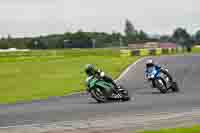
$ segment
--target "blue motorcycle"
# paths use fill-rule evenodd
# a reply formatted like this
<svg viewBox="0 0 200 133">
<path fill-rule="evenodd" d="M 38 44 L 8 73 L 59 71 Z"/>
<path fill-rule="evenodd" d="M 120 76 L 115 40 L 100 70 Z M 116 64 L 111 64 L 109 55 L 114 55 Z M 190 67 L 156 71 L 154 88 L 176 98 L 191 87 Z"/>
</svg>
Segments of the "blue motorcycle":
<svg viewBox="0 0 200 133">
<path fill-rule="evenodd" d="M 169 90 L 171 89 L 174 92 L 178 92 L 179 90 L 177 83 L 174 81 L 173 80 L 172 76 L 169 74 L 168 69 L 165 69 L 159 66 L 155 66 L 153 67 L 148 69 L 146 72 L 147 77 L 148 81 L 151 81 L 152 83 L 153 88 L 157 88 L 161 93 L 165 93 Z"/>
</svg>

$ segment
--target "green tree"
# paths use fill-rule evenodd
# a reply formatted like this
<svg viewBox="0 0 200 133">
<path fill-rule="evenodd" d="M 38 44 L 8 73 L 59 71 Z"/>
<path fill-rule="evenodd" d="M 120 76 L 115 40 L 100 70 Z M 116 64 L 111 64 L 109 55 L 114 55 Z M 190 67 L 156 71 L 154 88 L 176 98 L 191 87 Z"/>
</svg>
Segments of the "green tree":
<svg viewBox="0 0 200 133">
<path fill-rule="evenodd" d="M 194 38 L 194 39 L 196 43 L 200 43 L 200 30 L 199 30 L 195 33 Z"/>
<path fill-rule="evenodd" d="M 9 39 L 1 39 L 0 44 L 0 49 L 7 49 L 12 47 L 11 44 L 8 40 Z"/>
<path fill-rule="evenodd" d="M 160 37 L 160 41 L 163 42 L 170 42 L 171 40 L 171 36 L 167 35 L 163 35 Z"/>
<path fill-rule="evenodd" d="M 148 35 L 142 30 L 141 29 L 138 33 L 138 37 L 136 37 L 140 40 L 144 40 L 143 41 L 148 39 Z"/>
<path fill-rule="evenodd" d="M 125 27 L 124 31 L 128 42 L 131 42 L 136 40 L 137 38 L 137 31 L 133 25 L 130 20 L 127 19 L 125 22 Z"/>
<path fill-rule="evenodd" d="M 182 28 L 179 28 L 175 29 L 175 30 L 172 36 L 174 42 L 178 43 L 180 45 L 184 48 L 185 47 L 191 47 L 192 43 L 191 44 L 192 40 L 190 34 L 186 31 L 187 30 Z"/>
<path fill-rule="evenodd" d="M 137 33 L 137 31 L 133 25 L 130 20 L 126 19 L 124 33 L 125 31 L 126 36 L 135 36 Z"/>
<path fill-rule="evenodd" d="M 134 34 L 136 30 L 135 29 L 135 28 L 131 22 L 131 21 L 127 19 L 125 23 L 125 30 L 124 31 L 127 36 L 131 34 Z"/>
</svg>

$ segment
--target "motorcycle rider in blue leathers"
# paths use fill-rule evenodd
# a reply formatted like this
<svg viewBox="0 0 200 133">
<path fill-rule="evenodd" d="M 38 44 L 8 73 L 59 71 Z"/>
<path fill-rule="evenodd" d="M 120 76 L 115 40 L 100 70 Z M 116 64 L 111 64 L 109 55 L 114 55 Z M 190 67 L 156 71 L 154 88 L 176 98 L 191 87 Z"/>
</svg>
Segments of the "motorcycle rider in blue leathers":
<svg viewBox="0 0 200 133">
<path fill-rule="evenodd" d="M 151 78 L 149 78 L 149 74 L 152 72 L 152 68 L 153 70 L 157 70 L 160 69 L 160 66 L 155 64 L 152 59 L 150 59 L 146 61 L 146 65 L 145 74 L 145 79 L 149 81 L 151 81 Z M 152 87 L 155 88 L 155 85 L 153 81 Z"/>
</svg>

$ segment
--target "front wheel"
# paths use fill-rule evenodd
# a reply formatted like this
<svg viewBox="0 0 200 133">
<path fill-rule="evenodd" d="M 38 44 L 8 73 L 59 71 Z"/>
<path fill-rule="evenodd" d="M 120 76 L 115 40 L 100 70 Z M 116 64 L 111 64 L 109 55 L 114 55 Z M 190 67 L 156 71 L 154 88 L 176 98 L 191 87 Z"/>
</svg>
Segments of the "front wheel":
<svg viewBox="0 0 200 133">
<path fill-rule="evenodd" d="M 160 78 L 158 79 L 156 79 L 155 82 L 156 86 L 160 91 L 162 93 L 166 93 L 168 90 L 167 86 L 166 88 L 166 84 L 164 80 L 165 79 Z"/>
<path fill-rule="evenodd" d="M 91 93 L 91 97 L 95 99 L 98 103 L 104 103 L 108 101 L 108 97 L 107 96 L 103 90 L 99 88 L 95 88 L 97 89 L 92 89 L 90 93 Z"/>
<path fill-rule="evenodd" d="M 171 86 L 173 82 L 173 78 L 172 77 L 167 70 L 163 69 L 161 69 L 160 73 L 161 71 L 161 78 L 165 80 L 166 86 L 167 88 L 171 88 L 169 87 Z"/>
</svg>

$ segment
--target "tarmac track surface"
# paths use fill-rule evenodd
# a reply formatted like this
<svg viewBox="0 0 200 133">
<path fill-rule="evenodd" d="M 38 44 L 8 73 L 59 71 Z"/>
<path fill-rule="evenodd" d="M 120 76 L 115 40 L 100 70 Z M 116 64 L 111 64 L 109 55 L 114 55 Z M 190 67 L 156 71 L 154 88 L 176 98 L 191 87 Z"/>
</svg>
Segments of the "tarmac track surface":
<svg viewBox="0 0 200 133">
<path fill-rule="evenodd" d="M 120 77 L 119 82 L 121 84 L 126 88 L 127 88 L 132 96 L 132 100 L 127 102 L 115 102 L 103 104 L 97 104 L 94 100 L 90 98 L 86 95 L 78 94 L 73 95 L 64 97 L 53 97 L 48 100 L 40 101 L 34 101 L 31 103 L 21 103 L 13 105 L 0 105 L 0 130 L 5 128 L 21 126 L 30 124 L 40 126 L 44 124 L 60 122 L 65 122 L 65 127 L 73 127 L 73 124 L 77 126 L 82 124 L 86 121 L 87 122 L 93 122 L 96 120 L 100 120 L 100 122 L 104 124 L 102 127 L 108 125 L 108 120 L 104 121 L 107 117 L 111 122 L 112 120 L 116 122 L 121 120 L 126 117 L 128 119 L 134 121 L 135 118 L 139 116 L 152 116 L 152 114 L 158 113 L 157 117 L 163 117 L 158 114 L 165 113 L 176 113 L 191 112 L 196 109 L 200 108 L 200 56 L 196 55 L 188 56 L 172 56 L 152 57 L 155 61 L 162 65 L 166 66 L 171 74 L 179 84 L 180 89 L 180 93 L 174 93 L 160 94 L 158 90 L 151 88 L 149 84 L 144 81 L 144 63 L 147 58 L 142 59 L 135 65 L 130 67 L 128 71 Z M 113 122 L 113 126 L 118 124 Z M 79 124 L 75 123 L 79 121 Z M 92 126 L 95 126 L 94 122 Z M 115 118 L 120 118 L 119 120 Z"/>
</svg>

